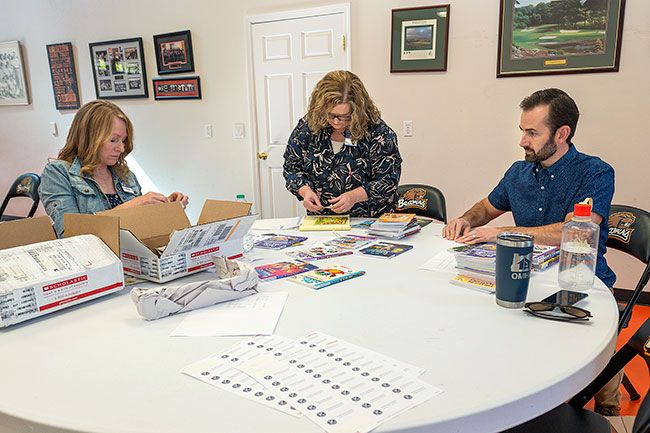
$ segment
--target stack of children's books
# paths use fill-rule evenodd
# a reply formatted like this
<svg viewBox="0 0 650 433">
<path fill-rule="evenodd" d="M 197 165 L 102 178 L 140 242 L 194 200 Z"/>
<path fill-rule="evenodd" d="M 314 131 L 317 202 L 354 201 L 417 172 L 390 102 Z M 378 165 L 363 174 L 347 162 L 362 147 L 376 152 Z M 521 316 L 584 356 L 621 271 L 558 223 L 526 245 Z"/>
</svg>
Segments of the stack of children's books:
<svg viewBox="0 0 650 433">
<path fill-rule="evenodd" d="M 465 245 L 448 249 L 455 254 L 457 271 L 458 275 L 451 280 L 451 283 L 490 292 L 495 292 L 496 258 L 496 244 L 492 243 L 481 243 L 483 244 Z M 541 271 L 558 262 L 559 258 L 559 247 L 555 246 L 551 246 L 535 245 L 533 249 L 532 262 L 532 267 L 534 271 Z"/>
<path fill-rule="evenodd" d="M 457 276 L 453 278 L 450 283 L 491 293 L 495 291 L 496 248 L 496 244 L 490 243 L 482 243 L 484 244 L 465 245 L 448 249 L 455 254 L 457 272 Z"/>
<path fill-rule="evenodd" d="M 299 227 L 299 231 L 316 231 L 339 230 L 350 230 L 350 215 L 306 215 L 303 219 Z"/>
<path fill-rule="evenodd" d="M 560 248 L 559 246 L 554 246 L 534 245 L 532 261 L 533 270 L 538 271 L 542 271 L 555 264 L 559 262 Z"/>
<path fill-rule="evenodd" d="M 418 232 L 421 230 L 421 226 L 419 225 L 415 214 L 385 213 L 380 216 L 380 218 L 370 225 L 369 234 L 372 235 L 395 239 L 400 239 Z"/>
<path fill-rule="evenodd" d="M 365 271 L 361 270 L 357 270 L 343 266 L 337 265 L 315 269 L 311 271 L 290 277 L 289 281 L 295 282 L 312 288 L 313 289 L 320 289 L 347 280 L 364 275 Z"/>
</svg>

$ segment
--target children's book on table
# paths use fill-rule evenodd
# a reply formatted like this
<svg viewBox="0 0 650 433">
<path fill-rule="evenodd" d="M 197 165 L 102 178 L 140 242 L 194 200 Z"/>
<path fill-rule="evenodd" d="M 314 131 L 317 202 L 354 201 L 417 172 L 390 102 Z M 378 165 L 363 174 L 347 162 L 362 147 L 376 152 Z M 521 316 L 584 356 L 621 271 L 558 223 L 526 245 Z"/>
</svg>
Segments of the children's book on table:
<svg viewBox="0 0 650 433">
<path fill-rule="evenodd" d="M 413 248 L 413 245 L 404 244 L 400 244 L 389 242 L 378 242 L 362 249 L 358 251 L 363 254 L 372 256 L 377 257 L 385 258 L 389 259 L 400 255 Z"/>
<path fill-rule="evenodd" d="M 304 217 L 299 229 L 301 231 L 329 231 L 350 230 L 350 215 L 308 215 Z"/>
<path fill-rule="evenodd" d="M 335 265 L 317 269 L 291 277 L 287 280 L 311 287 L 313 289 L 319 289 L 364 275 L 365 271 L 361 270 L 357 270 L 343 266 Z"/>
<path fill-rule="evenodd" d="M 263 235 L 254 243 L 254 247 L 258 248 L 269 249 L 277 250 L 286 248 L 297 244 L 303 242 L 309 238 L 302 236 L 285 235 L 272 233 L 268 233 Z"/>
<path fill-rule="evenodd" d="M 313 270 L 319 267 L 309 263 L 297 260 L 288 260 L 280 262 L 258 266 L 255 269 L 261 281 L 269 281 L 289 277 Z"/>
<path fill-rule="evenodd" d="M 323 243 L 328 246 L 333 246 L 344 249 L 351 250 L 357 249 L 368 244 L 373 242 L 377 240 L 377 237 L 373 236 L 359 235 L 351 234 L 347 234 L 325 242 Z"/>
<path fill-rule="evenodd" d="M 292 258 L 304 261 L 312 261 L 325 259 L 347 255 L 354 253 L 350 250 L 347 250 L 334 246 L 323 245 L 325 246 L 319 246 L 287 252 L 287 255 L 291 256 Z"/>
</svg>

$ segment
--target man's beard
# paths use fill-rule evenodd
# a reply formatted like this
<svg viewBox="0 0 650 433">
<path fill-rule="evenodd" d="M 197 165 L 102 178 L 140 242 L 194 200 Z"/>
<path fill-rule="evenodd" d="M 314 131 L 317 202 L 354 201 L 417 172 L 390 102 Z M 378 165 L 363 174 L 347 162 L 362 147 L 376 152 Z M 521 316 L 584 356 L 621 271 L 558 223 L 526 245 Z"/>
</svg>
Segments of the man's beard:
<svg viewBox="0 0 650 433">
<path fill-rule="evenodd" d="M 545 160 L 549 158 L 555 154 L 557 150 L 557 146 L 554 142 L 553 137 L 550 137 L 549 139 L 539 151 L 537 152 L 529 148 L 525 148 L 525 160 L 528 162 L 538 163 Z"/>
</svg>

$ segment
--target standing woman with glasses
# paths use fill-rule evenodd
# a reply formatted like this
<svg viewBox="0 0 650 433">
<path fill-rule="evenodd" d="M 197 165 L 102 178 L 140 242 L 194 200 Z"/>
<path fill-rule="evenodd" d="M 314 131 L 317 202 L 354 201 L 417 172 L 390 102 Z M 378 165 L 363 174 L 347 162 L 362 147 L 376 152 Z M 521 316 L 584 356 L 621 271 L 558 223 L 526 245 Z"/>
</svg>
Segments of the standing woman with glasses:
<svg viewBox="0 0 650 433">
<path fill-rule="evenodd" d="M 290 137 L 284 155 L 284 173 L 287 189 L 301 201 L 309 214 L 348 214 L 361 217 L 379 217 L 382 213 L 393 211 L 397 197 L 396 191 L 400 177 L 402 160 L 398 151 L 396 134 L 380 117 L 380 112 L 374 104 L 360 79 L 350 71 L 331 71 L 318 82 L 311 95 L 308 112 L 298 123 Z"/>
</svg>

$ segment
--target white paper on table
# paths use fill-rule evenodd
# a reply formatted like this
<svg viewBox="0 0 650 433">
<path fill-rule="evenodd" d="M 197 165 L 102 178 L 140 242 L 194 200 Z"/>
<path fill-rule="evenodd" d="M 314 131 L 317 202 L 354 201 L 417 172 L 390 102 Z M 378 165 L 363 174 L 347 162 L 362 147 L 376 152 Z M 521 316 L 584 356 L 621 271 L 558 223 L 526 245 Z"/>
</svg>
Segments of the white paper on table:
<svg viewBox="0 0 650 433">
<path fill-rule="evenodd" d="M 180 372 L 210 385 L 270 407 L 296 417 L 303 416 L 300 412 L 280 397 L 279 390 L 268 389 L 249 376 L 234 367 L 262 353 L 276 350 L 284 345 L 294 343 L 290 339 L 275 335 L 254 337 L 246 340 L 223 352 L 219 353 L 187 366 Z"/>
<path fill-rule="evenodd" d="M 288 230 L 293 229 L 299 226 L 301 221 L 302 217 L 294 217 L 290 218 L 286 218 L 265 220 L 256 220 L 252 228 L 255 230 L 263 230 L 267 231 L 284 230 Z"/>
<path fill-rule="evenodd" d="M 445 272 L 456 273 L 456 261 L 455 254 L 445 250 L 439 252 L 430 259 L 425 263 L 418 268 L 420 269 L 433 271 L 440 272 Z"/>
<path fill-rule="evenodd" d="M 236 366 L 237 369 L 246 373 L 268 388 L 279 391 L 280 398 L 289 402 L 313 422 L 330 433 L 368 432 L 387 420 L 392 418 L 442 392 L 439 388 L 430 385 L 396 367 L 392 361 L 386 362 L 387 357 L 365 349 L 360 350 L 355 346 L 320 333 L 313 333 L 290 344 L 279 345 L 271 352 L 266 352 Z"/>
<path fill-rule="evenodd" d="M 251 296 L 190 312 L 177 328 L 172 331 L 170 336 L 231 336 L 254 335 L 272 335 L 276 326 L 288 296 L 288 292 L 266 292 Z"/>
</svg>

